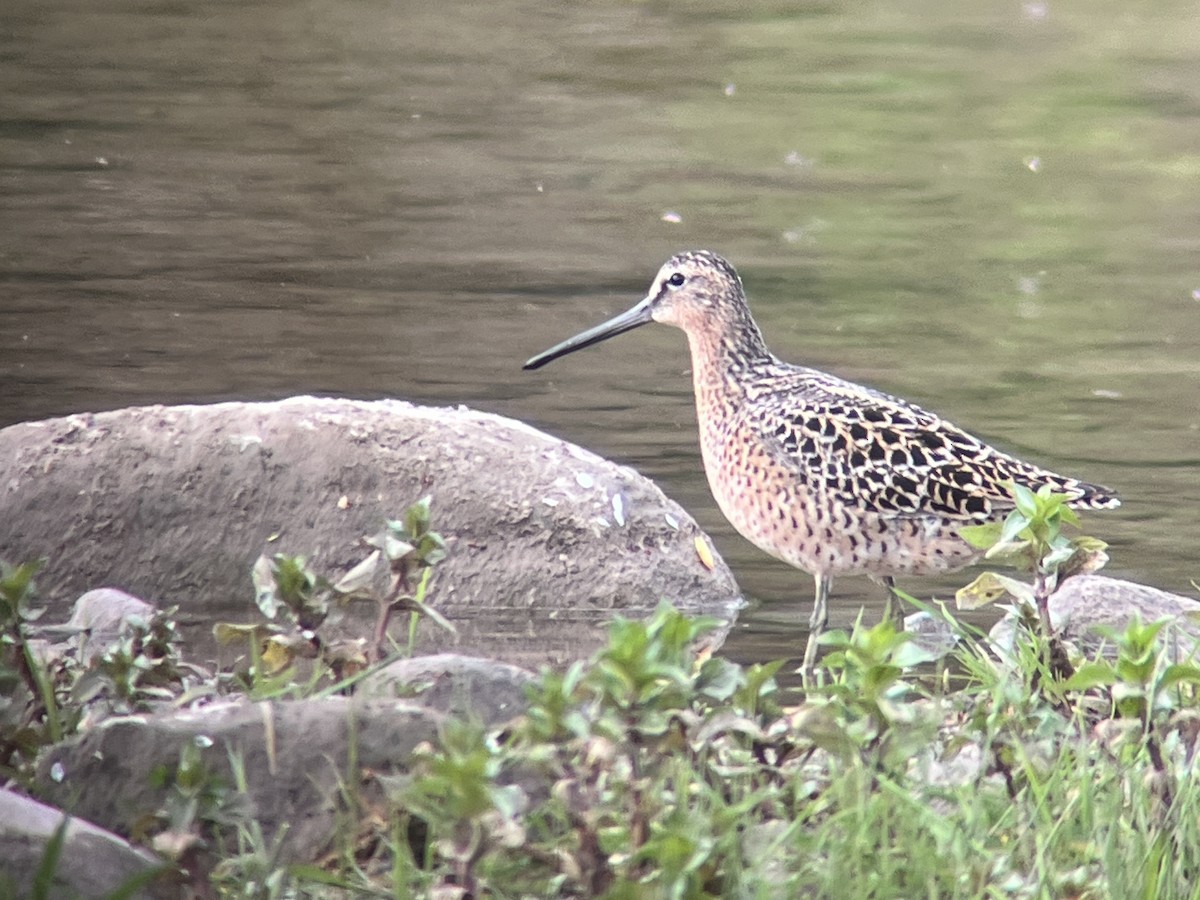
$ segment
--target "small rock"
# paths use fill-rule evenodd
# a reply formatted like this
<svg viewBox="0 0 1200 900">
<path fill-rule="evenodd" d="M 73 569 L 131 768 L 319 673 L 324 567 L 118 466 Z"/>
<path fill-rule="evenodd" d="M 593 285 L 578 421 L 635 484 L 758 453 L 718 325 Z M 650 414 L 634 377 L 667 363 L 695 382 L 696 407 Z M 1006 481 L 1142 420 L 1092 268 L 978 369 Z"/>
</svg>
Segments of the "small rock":
<svg viewBox="0 0 1200 900">
<path fill-rule="evenodd" d="M 972 783 L 987 774 L 988 763 L 979 744 L 967 742 L 950 754 L 946 752 L 945 746 L 930 749 L 914 758 L 910 772 L 913 777 L 929 785 L 944 787 L 961 787 Z"/>
<path fill-rule="evenodd" d="M 363 696 L 402 698 L 431 709 L 458 717 L 476 718 L 487 726 L 503 723 L 523 713 L 527 706 L 525 688 L 536 679 L 533 673 L 519 667 L 494 660 L 450 654 L 438 654 L 400 660 L 367 676 L 358 687 Z"/>
<path fill-rule="evenodd" d="M 1173 642 L 1173 650 L 1181 660 L 1194 653 L 1200 638 L 1200 601 L 1137 583 L 1090 574 L 1070 578 L 1050 597 L 1049 609 L 1052 626 L 1063 640 L 1076 645 L 1086 656 L 1092 656 L 1102 645 L 1112 649 L 1112 639 L 1101 633 L 1105 628 L 1121 633 L 1137 614 L 1144 624 L 1167 618 L 1171 621 L 1160 636 Z M 1017 620 L 1011 611 L 990 630 L 989 637 L 994 649 L 1003 659 L 1011 658 Z"/>
<path fill-rule="evenodd" d="M 146 850 L 133 847 L 118 836 L 78 818 L 71 818 L 66 827 L 64 842 L 54 874 L 53 884 L 45 896 L 49 898 L 106 897 L 135 878 L 151 878 L 150 874 L 164 868 L 162 861 Z M 32 885 L 49 843 L 66 816 L 62 811 L 15 792 L 0 788 L 0 897 L 34 897 Z M 161 895 L 148 886 L 128 896 L 136 898 L 149 898 Z"/>
<path fill-rule="evenodd" d="M 77 654 L 85 665 L 111 648 L 121 636 L 131 619 L 149 619 L 157 611 L 154 605 L 116 588 L 101 588 L 88 591 L 76 600 L 71 617 L 65 624 L 37 624 L 29 630 L 36 638 L 35 651 L 40 659 L 47 664 L 69 653 Z"/>
<path fill-rule="evenodd" d="M 116 644 L 131 622 L 138 619 L 149 620 L 157 611 L 155 605 L 116 588 L 100 588 L 85 592 L 76 602 L 68 626 L 78 629 L 81 633 L 71 641 L 77 648 L 84 663 L 104 654 Z"/>
<path fill-rule="evenodd" d="M 959 640 L 959 636 L 946 618 L 925 610 L 922 610 L 904 617 L 904 631 L 911 636 L 913 643 L 930 656 L 931 660 L 942 658 L 954 650 Z"/>
<path fill-rule="evenodd" d="M 116 588 L 107 587 L 87 591 L 75 603 L 69 625 L 79 630 L 87 630 L 93 632 L 118 632 L 132 618 L 148 618 L 156 612 L 155 605 Z"/>
<path fill-rule="evenodd" d="M 336 834 L 342 788 L 361 774 L 347 771 L 352 757 L 361 769 L 382 772 L 402 770 L 416 745 L 435 738 L 443 717 L 435 712 L 394 700 L 359 700 L 338 698 L 267 702 L 226 702 L 194 710 L 108 720 L 74 740 L 46 751 L 39 760 L 37 781 L 44 800 L 69 807 L 79 815 L 124 835 L 162 807 L 167 790 L 151 784 L 150 774 L 161 767 L 174 773 L 185 743 L 200 747 L 204 765 L 232 791 L 235 783 L 229 755 L 240 759 L 248 787 L 249 815 L 261 825 L 269 846 L 282 832 L 281 861 L 314 860 Z M 56 765 L 62 777 L 58 782 L 49 777 Z"/>
</svg>

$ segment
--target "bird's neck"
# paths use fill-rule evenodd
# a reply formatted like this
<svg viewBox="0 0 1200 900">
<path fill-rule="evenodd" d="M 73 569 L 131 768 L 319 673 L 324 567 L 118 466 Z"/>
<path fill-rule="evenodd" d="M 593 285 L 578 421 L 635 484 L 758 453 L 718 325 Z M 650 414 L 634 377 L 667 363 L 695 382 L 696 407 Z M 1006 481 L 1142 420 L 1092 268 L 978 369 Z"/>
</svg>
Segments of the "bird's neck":
<svg viewBox="0 0 1200 900">
<path fill-rule="evenodd" d="M 688 330 L 688 338 L 692 361 L 693 379 L 697 397 L 715 392 L 726 395 L 739 392 L 747 371 L 772 359 L 757 325 L 746 311 L 744 316 L 719 328 Z"/>
</svg>

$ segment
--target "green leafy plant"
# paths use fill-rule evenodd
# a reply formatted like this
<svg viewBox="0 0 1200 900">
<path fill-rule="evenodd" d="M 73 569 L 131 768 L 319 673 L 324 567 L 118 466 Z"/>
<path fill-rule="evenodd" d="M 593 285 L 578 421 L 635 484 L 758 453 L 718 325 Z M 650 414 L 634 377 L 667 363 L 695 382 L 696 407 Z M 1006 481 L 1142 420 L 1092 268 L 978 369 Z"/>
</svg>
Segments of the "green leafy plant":
<svg viewBox="0 0 1200 900">
<path fill-rule="evenodd" d="M 1052 680 L 1071 677 L 1073 668 L 1066 651 L 1055 634 L 1049 611 L 1049 599 L 1063 579 L 1071 575 L 1097 571 L 1107 562 L 1106 543 L 1087 536 L 1067 537 L 1063 528 L 1079 526 L 1078 516 L 1069 506 L 1071 496 L 1053 492 L 1048 484 L 1034 492 L 1016 483 L 1010 485 L 1015 507 L 1002 522 L 961 528 L 960 535 L 974 546 L 985 550 L 985 559 L 1012 565 L 1030 577 L 1031 583 L 992 571 L 985 572 L 955 594 L 958 609 L 975 609 L 1006 597 L 1013 597 L 1021 608 L 1035 609 L 1041 632 L 1040 646 L 1045 670 Z"/>
<path fill-rule="evenodd" d="M 392 617 L 399 612 L 410 613 L 407 651 L 410 656 L 415 644 L 417 626 L 422 618 L 428 618 L 447 631 L 454 632 L 455 627 L 425 601 L 434 567 L 446 557 L 446 543 L 443 536 L 431 529 L 429 496 L 411 505 L 400 520 L 388 520 L 380 532 L 363 540 L 372 552 L 335 584 L 334 589 L 346 599 L 368 598 L 376 603 L 379 611 L 372 643 L 374 658 L 382 658 L 389 653 L 388 630 Z M 372 588 L 381 581 L 385 584 L 381 591 Z"/>
<path fill-rule="evenodd" d="M 340 685 L 389 655 L 393 647 L 388 632 L 392 617 L 403 610 L 410 613 L 407 646 L 408 656 L 413 653 L 418 625 L 425 617 L 452 633 L 455 627 L 426 601 L 434 567 L 446 557 L 446 540 L 430 526 L 430 499 L 426 497 L 409 506 L 401 520 L 389 520 L 378 534 L 362 539 L 369 554 L 334 582 L 314 570 L 305 557 L 280 554 L 259 557 L 252 571 L 257 606 L 267 621 L 254 623 L 219 623 L 213 628 L 216 639 L 223 644 L 248 643 L 251 659 L 244 681 L 244 688 L 259 697 L 288 693 L 295 677 L 294 664 L 301 659 L 320 659 Z M 374 603 L 379 610 L 372 639 L 326 641 L 319 634 L 335 601 L 344 603 L 365 601 Z"/>
<path fill-rule="evenodd" d="M 72 687 L 71 696 L 75 702 L 85 704 L 102 697 L 107 703 L 109 713 L 126 713 L 148 709 L 154 702 L 169 702 L 179 695 L 185 684 L 180 643 L 176 619 L 178 607 L 153 612 L 149 617 L 131 617 L 126 620 L 118 637 L 103 653 L 92 659 L 90 666 L 79 674 Z"/>
<path fill-rule="evenodd" d="M 526 833 L 517 816 L 527 805 L 524 793 L 517 785 L 499 783 L 504 763 L 504 754 L 480 725 L 466 722 L 449 722 L 443 731 L 437 749 L 427 746 L 418 749 L 413 758 L 414 775 L 394 780 L 391 786 L 395 802 L 412 814 L 437 825 L 435 844 L 426 846 L 427 855 L 434 853 L 451 864 L 451 878 L 467 895 L 478 896 L 482 885 L 477 872 L 478 863 L 488 854 L 523 845 Z"/>
<path fill-rule="evenodd" d="M 740 868 L 739 823 L 749 809 L 763 802 L 767 788 L 750 783 L 731 791 L 724 776 L 739 767 L 748 772 L 755 766 L 756 754 L 774 756 L 759 718 L 779 711 L 773 700 L 777 664 L 755 667 L 751 678 L 730 661 L 708 656 L 699 649 L 714 620 L 690 620 L 664 605 L 648 621 L 615 620 L 610 627 L 610 642 L 589 667 L 578 663 L 562 673 L 546 672 L 531 691 L 529 712 L 501 744 L 478 728 L 448 729 L 439 745 L 422 753 L 416 773 L 395 796 L 405 815 L 418 816 L 430 830 L 424 862 L 432 868 L 448 863 L 447 882 L 470 892 L 500 889 L 577 896 L 635 896 L 652 889 L 655 896 L 688 897 L 715 896 Z M 515 784 L 523 772 L 551 783 L 550 794 L 532 810 L 529 796 Z"/>
<path fill-rule="evenodd" d="M 328 580 L 313 570 L 305 557 L 276 554 L 272 557 L 260 556 L 252 568 L 256 604 L 267 621 L 245 625 L 221 623 L 214 626 L 214 635 L 221 644 L 247 641 L 251 649 L 251 665 L 247 672 L 248 686 L 257 696 L 268 696 L 282 689 L 294 674 L 292 667 L 297 659 L 315 659 L 320 655 L 323 643 L 317 632 L 328 617 L 333 590 Z"/>
<path fill-rule="evenodd" d="M 305 895 L 297 889 L 299 880 L 293 868 L 282 861 L 284 843 L 289 831 L 287 822 L 280 827 L 272 839 L 267 838 L 259 822 L 246 815 L 246 807 L 229 803 L 230 794 L 221 782 L 216 782 L 214 796 L 219 808 L 223 808 L 219 824 L 227 834 L 230 825 L 236 825 L 235 840 L 228 841 L 235 849 L 215 862 L 207 878 L 223 897 L 243 897 L 258 900 L 278 900 Z M 243 760 L 239 753 L 228 751 L 228 759 L 233 779 L 232 789 L 239 798 L 248 796 L 250 789 Z"/>
<path fill-rule="evenodd" d="M 222 837 L 247 821 L 250 811 L 246 796 L 233 790 L 223 777 L 205 761 L 205 752 L 212 746 L 208 738 L 198 737 L 182 745 L 176 767 L 161 766 L 149 774 L 150 784 L 166 791 L 162 806 L 135 827 L 135 835 L 150 840 L 151 845 L 160 855 L 185 869 L 192 869 L 193 876 L 207 872 L 215 862 Z"/>
<path fill-rule="evenodd" d="M 644 621 L 614 620 L 607 645 L 590 660 L 543 674 L 529 690 L 526 715 L 495 730 L 449 718 L 436 739 L 390 771 L 365 771 L 351 749 L 330 851 L 320 859 L 292 862 L 284 857 L 286 826 L 272 834 L 250 816 L 245 772 L 231 753 L 232 785 L 217 773 L 203 741 L 180 749 L 179 763 L 155 773 L 165 798 L 137 829 L 176 865 L 178 876 L 228 897 L 433 896 L 679 897 L 839 896 L 1074 897 L 1124 896 L 1191 897 L 1200 863 L 1200 791 L 1193 773 L 1200 743 L 1200 671 L 1176 625 L 1131 621 L 1085 658 L 1073 647 L 1073 675 L 1052 664 L 1040 603 L 1069 572 L 1096 565 L 1098 546 L 1064 538 L 1070 512 L 1051 498 L 1031 494 L 994 535 L 1030 577 L 991 584 L 1019 596 L 1024 636 L 1004 658 L 947 613 L 955 636 L 953 691 L 921 666 L 927 654 L 889 622 L 826 634 L 820 684 L 795 697 L 777 683 L 782 661 L 744 667 L 708 654 L 711 620 L 691 620 L 665 605 Z M 18 701 L 0 693 L 0 730 L 7 714 L 30 732 L 32 751 L 49 740 L 42 690 L 50 689 L 66 736 L 84 707 L 139 710 L 174 695 L 178 704 L 207 694 L 177 650 L 169 609 L 160 623 L 135 621 L 90 672 L 48 665 L 28 650 L 29 616 L 33 571 L 5 569 L 6 641 L 0 645 L 0 674 Z M 316 636 L 332 601 L 363 598 L 410 615 L 410 644 L 443 543 L 430 530 L 426 506 L 372 538 L 362 565 L 335 585 L 297 558 L 269 559 L 260 582 L 275 618 L 247 627 L 239 639 L 304 637 L 301 622 Z M 293 664 L 303 646 L 268 671 L 258 639 L 251 646 L 251 696 L 311 696 L 339 691 L 351 678 L 314 691 L 319 665 L 305 684 Z M 61 857 L 51 843 L 47 866 Z"/>
<path fill-rule="evenodd" d="M 42 560 L 13 565 L 0 561 L 0 771 L 16 776 L 23 765 L 31 761 L 41 746 L 61 740 L 70 727 L 71 714 L 60 709 L 55 680 L 45 664 L 37 657 L 27 627 L 43 615 L 44 610 L 32 606 L 36 591 L 34 577 L 43 565 Z"/>
<path fill-rule="evenodd" d="M 1196 710 L 1200 683 L 1200 666 L 1192 659 L 1173 662 L 1175 634 L 1166 641 L 1162 639 L 1168 620 L 1145 623 L 1136 615 L 1123 631 L 1104 630 L 1116 649 L 1115 658 L 1101 655 L 1081 665 L 1063 687 L 1067 690 L 1096 693 L 1100 691 L 1106 706 L 1092 709 L 1099 720 L 1098 729 L 1107 740 L 1106 745 L 1119 759 L 1128 762 L 1131 754 L 1146 753 L 1157 775 L 1154 787 L 1168 802 L 1174 791 L 1172 771 L 1163 742 L 1173 735 L 1193 745 L 1200 730 L 1200 712 Z"/>
<path fill-rule="evenodd" d="M 907 675 L 917 665 L 931 661 L 933 655 L 918 647 L 909 635 L 896 629 L 894 622 L 886 618 L 870 628 L 863 627 L 861 617 L 850 633 L 831 631 L 821 636 L 821 643 L 830 648 L 818 665 L 831 675 L 826 683 L 811 692 L 811 701 L 802 710 L 796 723 L 798 733 L 810 737 L 825 750 L 839 754 L 898 755 L 896 760 L 907 760 L 916 746 L 927 743 L 930 729 L 914 727 L 922 717 L 913 716 L 917 708 L 911 701 L 924 694 Z"/>
<path fill-rule="evenodd" d="M 1015 507 L 1002 522 L 961 528 L 960 535 L 974 546 L 986 550 L 985 559 L 1009 564 L 1032 576 L 1032 585 L 995 572 L 985 572 L 957 593 L 959 609 L 973 609 L 1006 596 L 1011 596 L 1037 610 L 1045 635 L 1053 634 L 1047 601 L 1062 579 L 1073 574 L 1096 571 L 1107 562 L 1106 543 L 1084 535 L 1070 538 L 1062 532 L 1065 526 L 1079 526 L 1078 516 L 1069 506 L 1071 496 L 1053 492 L 1049 485 L 1043 485 L 1036 493 L 1015 482 L 1010 486 Z"/>
</svg>

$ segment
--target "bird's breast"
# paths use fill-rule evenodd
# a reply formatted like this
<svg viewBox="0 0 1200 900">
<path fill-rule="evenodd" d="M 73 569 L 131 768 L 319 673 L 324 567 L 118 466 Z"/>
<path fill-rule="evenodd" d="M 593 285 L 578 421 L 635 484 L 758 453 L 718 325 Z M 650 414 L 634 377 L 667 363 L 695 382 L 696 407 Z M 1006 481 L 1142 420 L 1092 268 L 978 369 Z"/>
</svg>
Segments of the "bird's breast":
<svg viewBox="0 0 1200 900">
<path fill-rule="evenodd" d="M 762 429 L 754 427 L 747 410 L 736 407 L 737 397 L 696 391 L 702 456 L 710 489 L 722 512 L 739 533 L 768 554 L 810 573 L 824 575 L 857 574 L 887 575 L 936 573 L 962 567 L 977 558 L 978 553 L 959 537 L 956 528 L 935 516 L 887 515 L 829 488 L 824 471 L 810 469 L 800 455 L 782 453 L 768 445 Z"/>
</svg>

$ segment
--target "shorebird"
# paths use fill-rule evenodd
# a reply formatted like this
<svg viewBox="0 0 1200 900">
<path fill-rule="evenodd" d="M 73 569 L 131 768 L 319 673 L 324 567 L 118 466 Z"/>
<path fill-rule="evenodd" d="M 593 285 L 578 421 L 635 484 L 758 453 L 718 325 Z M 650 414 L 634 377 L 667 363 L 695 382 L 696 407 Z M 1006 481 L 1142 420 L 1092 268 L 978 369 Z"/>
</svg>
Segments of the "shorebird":
<svg viewBox="0 0 1200 900">
<path fill-rule="evenodd" d="M 901 399 L 812 368 L 784 363 L 770 352 L 750 312 L 740 277 L 726 260 L 708 251 L 677 253 L 660 268 L 646 297 L 629 310 L 527 360 L 524 369 L 536 369 L 557 358 L 654 321 L 682 328 L 689 342 L 702 456 L 709 486 L 719 508 L 739 533 L 768 554 L 814 576 L 816 590 L 802 672 L 811 676 L 819 636 L 826 626 L 828 593 L 834 576 L 867 575 L 887 588 L 891 610 L 896 575 L 925 575 L 958 569 L 978 559 L 981 553 L 959 536 L 960 527 L 1003 519 L 1013 507 L 1009 484 L 1014 482 L 1035 490 L 1044 485 L 1072 496 L 1071 506 L 1094 509 L 1118 507 L 1119 500 L 1111 490 L 1052 472 L 1005 454 L 943 419 Z"/>
</svg>

